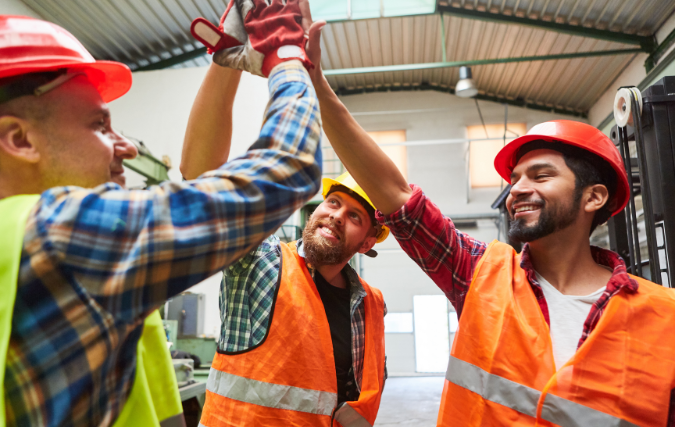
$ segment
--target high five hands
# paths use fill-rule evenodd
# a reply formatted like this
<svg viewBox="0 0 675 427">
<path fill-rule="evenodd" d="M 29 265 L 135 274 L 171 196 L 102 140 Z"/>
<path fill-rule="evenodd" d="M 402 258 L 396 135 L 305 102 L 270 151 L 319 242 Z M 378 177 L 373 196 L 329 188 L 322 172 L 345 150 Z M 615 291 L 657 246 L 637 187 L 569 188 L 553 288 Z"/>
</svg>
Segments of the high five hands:
<svg viewBox="0 0 675 427">
<path fill-rule="evenodd" d="M 312 23 L 308 0 L 231 0 L 217 27 L 202 17 L 192 22 L 191 31 L 194 37 L 203 43 L 213 55 L 213 61 L 221 66 L 248 71 L 253 74 L 267 77 L 275 66 L 285 61 L 300 60 L 309 71 L 314 67 L 305 50 L 307 37 L 311 37 L 319 23 Z M 320 45 L 317 58 L 320 62 Z M 317 52 L 311 52 L 315 57 Z"/>
</svg>

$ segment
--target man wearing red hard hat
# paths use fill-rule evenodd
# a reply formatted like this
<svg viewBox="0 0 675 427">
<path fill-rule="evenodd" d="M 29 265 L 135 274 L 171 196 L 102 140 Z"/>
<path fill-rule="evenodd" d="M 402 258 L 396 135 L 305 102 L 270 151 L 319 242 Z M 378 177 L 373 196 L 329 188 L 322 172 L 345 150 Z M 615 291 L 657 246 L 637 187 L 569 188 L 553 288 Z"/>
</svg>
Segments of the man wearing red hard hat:
<svg viewBox="0 0 675 427">
<path fill-rule="evenodd" d="M 627 177 L 619 153 L 606 135 L 588 124 L 564 120 L 541 123 L 503 148 L 496 158 L 495 166 L 500 175 L 512 185 L 506 204 L 512 220 L 510 237 L 526 243 L 519 255 L 507 244 L 495 241 L 487 245 L 461 232 L 417 186 L 408 184 L 395 165 L 350 115 L 318 68 L 310 72 L 319 98 L 324 129 L 339 158 L 378 209 L 378 220 L 389 228 L 401 247 L 445 293 L 460 317 L 458 330 L 453 343 L 438 421 L 438 426 L 553 426 L 675 426 L 675 343 L 671 331 L 675 318 L 675 292 L 628 274 L 623 260 L 616 253 L 589 245 L 589 236 L 595 227 L 623 209 L 629 198 Z M 317 22 L 310 27 L 308 56 L 316 64 L 320 58 L 320 31 L 324 23 Z"/>
<path fill-rule="evenodd" d="M 262 242 L 319 189 L 321 175 L 319 106 L 305 69 L 296 57 L 275 54 L 282 46 L 268 34 L 283 35 L 299 26 L 292 15 L 263 10 L 266 23 L 256 35 L 269 49 L 268 71 L 271 98 L 259 138 L 245 154 L 190 182 L 167 183 L 136 191 L 125 190 L 123 160 L 137 156 L 136 147 L 113 129 L 107 103 L 125 94 L 131 86 L 131 72 L 124 64 L 95 60 L 70 33 L 51 23 L 26 17 L 0 15 L 0 238 L 0 282 L 5 290 L 0 301 L 0 370 L 4 394 L 0 398 L 0 426 L 181 426 L 185 425 L 172 366 L 166 369 L 166 338 L 156 309 L 168 299 L 232 264 Z"/>
</svg>

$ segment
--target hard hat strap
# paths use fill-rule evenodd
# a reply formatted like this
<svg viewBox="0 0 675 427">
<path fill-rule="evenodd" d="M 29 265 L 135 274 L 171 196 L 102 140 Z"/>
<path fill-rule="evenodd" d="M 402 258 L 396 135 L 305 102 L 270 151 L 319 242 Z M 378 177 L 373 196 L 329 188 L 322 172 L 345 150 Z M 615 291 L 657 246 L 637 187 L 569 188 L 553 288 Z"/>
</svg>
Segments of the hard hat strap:
<svg viewBox="0 0 675 427">
<path fill-rule="evenodd" d="M 0 103 L 4 103 L 23 96 L 29 95 L 40 96 L 52 90 L 77 76 L 85 74 L 80 72 L 68 73 L 67 68 L 55 71 L 33 73 L 16 76 L 2 80 L 0 80 Z"/>
</svg>

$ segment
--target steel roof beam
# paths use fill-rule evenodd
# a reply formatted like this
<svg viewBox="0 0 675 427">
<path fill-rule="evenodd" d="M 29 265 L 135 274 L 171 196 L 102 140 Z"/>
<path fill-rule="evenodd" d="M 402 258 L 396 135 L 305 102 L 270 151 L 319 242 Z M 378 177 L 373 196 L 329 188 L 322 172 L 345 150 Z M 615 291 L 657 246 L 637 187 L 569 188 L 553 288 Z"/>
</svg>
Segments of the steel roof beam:
<svg viewBox="0 0 675 427">
<path fill-rule="evenodd" d="M 607 56 L 642 53 L 641 49 L 636 48 L 634 49 L 610 50 L 570 53 L 550 55 L 532 56 L 505 58 L 443 62 L 407 64 L 384 66 L 366 67 L 324 70 L 323 73 L 327 76 L 335 76 L 384 72 L 409 71 L 459 67 L 509 63 L 520 62 L 527 62 L 553 60 L 559 60 L 590 57 Z"/>
<path fill-rule="evenodd" d="M 675 28 L 658 46 L 651 54 L 647 59 L 645 63 L 646 72 L 649 73 L 655 66 L 666 52 L 675 42 Z"/>
<path fill-rule="evenodd" d="M 598 39 L 640 46 L 642 51 L 650 53 L 656 48 L 656 42 L 654 36 L 643 36 L 624 33 L 587 27 L 533 19 L 498 13 L 485 12 L 450 6 L 438 3 L 437 7 L 437 11 L 446 14 L 465 18 L 509 24 L 514 24 L 521 25 L 578 36 Z"/>
<path fill-rule="evenodd" d="M 481 100 L 511 105 L 528 109 L 543 111 L 576 117 L 587 118 L 587 113 L 563 107 L 549 106 L 527 101 L 523 99 L 510 99 L 502 97 L 483 94 L 479 94 L 474 97 Z M 423 84 L 411 86 L 384 86 L 353 89 L 339 88 L 334 92 L 340 96 L 378 92 L 413 91 L 419 91 L 430 90 L 447 93 L 454 94 L 454 89 L 447 87 L 437 86 L 423 83 Z"/>
</svg>

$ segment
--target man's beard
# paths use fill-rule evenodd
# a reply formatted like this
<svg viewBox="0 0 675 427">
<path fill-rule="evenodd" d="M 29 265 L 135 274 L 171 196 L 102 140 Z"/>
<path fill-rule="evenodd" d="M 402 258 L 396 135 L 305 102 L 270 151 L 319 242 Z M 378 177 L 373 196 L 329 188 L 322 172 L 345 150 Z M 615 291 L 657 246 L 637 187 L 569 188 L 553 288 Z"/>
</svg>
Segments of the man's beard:
<svg viewBox="0 0 675 427">
<path fill-rule="evenodd" d="M 540 206 L 540 213 L 538 221 L 532 226 L 525 226 L 526 219 L 522 218 L 511 222 L 508 234 L 510 239 L 524 243 L 531 242 L 540 239 L 560 230 L 564 229 L 574 223 L 577 218 L 581 200 L 581 192 L 575 191 L 574 198 L 570 206 L 561 206 L 556 210 L 546 209 L 546 204 L 543 200 L 531 203 Z M 518 202 L 521 203 L 529 203 L 527 202 Z"/>
<path fill-rule="evenodd" d="M 329 242 L 328 240 L 316 234 L 317 229 L 322 226 L 329 225 L 334 231 L 337 227 L 329 221 L 321 221 L 311 217 L 303 232 L 303 243 L 306 262 L 315 267 L 326 265 L 337 265 L 346 262 L 356 253 L 359 246 L 353 247 L 348 247 L 345 242 L 341 239 L 334 243 Z"/>
</svg>

